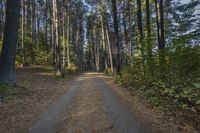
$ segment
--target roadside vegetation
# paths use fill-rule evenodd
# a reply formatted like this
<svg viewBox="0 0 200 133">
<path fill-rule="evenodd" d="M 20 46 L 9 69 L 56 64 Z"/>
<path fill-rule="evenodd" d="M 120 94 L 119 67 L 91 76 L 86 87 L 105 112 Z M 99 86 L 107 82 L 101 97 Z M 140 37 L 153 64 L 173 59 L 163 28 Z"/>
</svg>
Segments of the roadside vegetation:
<svg viewBox="0 0 200 133">
<path fill-rule="evenodd" d="M 116 77 L 116 82 L 121 84 L 133 91 L 137 93 L 148 101 L 151 105 L 160 107 L 165 110 L 169 114 L 174 115 L 183 121 L 188 121 L 194 125 L 198 129 L 200 129 L 199 122 L 200 124 L 200 115 L 199 117 L 200 109 L 200 50 L 199 46 L 188 46 L 186 47 L 170 48 L 165 51 L 166 55 L 166 62 L 161 71 L 158 59 L 159 60 L 155 54 L 153 57 L 151 66 L 146 65 L 145 69 L 141 69 L 141 59 L 137 57 L 133 57 L 133 65 L 126 67 L 122 70 L 122 74 Z M 152 67 L 149 71 L 148 67 Z M 145 76 L 143 73 L 145 70 Z"/>
</svg>

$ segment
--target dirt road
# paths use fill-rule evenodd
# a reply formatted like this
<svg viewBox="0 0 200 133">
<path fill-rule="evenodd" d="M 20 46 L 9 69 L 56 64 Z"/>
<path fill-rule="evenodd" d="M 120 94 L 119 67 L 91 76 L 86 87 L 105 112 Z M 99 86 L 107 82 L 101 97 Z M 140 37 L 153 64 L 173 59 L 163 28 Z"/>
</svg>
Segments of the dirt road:
<svg viewBox="0 0 200 133">
<path fill-rule="evenodd" d="M 116 132 L 123 133 L 143 133 L 152 132 L 147 127 L 143 127 L 141 123 L 134 115 L 134 114 L 112 90 L 110 86 L 105 83 L 102 79 L 109 78 L 101 74 L 89 73 L 85 73 L 75 80 L 67 92 L 63 94 L 60 98 L 51 105 L 49 107 L 46 112 L 42 114 L 39 120 L 34 124 L 30 128 L 28 132 L 31 133 L 55 133 L 60 132 L 75 133 L 79 132 L 84 133 L 92 133 L 96 132 L 101 133 L 106 132 L 113 133 L 111 132 L 118 133 Z"/>
<path fill-rule="evenodd" d="M 0 133 L 196 133 L 189 127 L 166 119 L 165 114 L 160 110 L 156 108 L 152 108 L 146 101 L 139 97 L 134 92 L 124 88 L 114 83 L 112 78 L 99 73 L 87 73 L 71 75 L 67 75 L 65 79 L 56 79 L 52 72 L 42 67 L 33 67 L 25 69 L 17 68 L 17 75 L 18 83 L 26 87 L 24 94 L 20 92 L 9 96 L 13 98 L 0 105 Z"/>
</svg>

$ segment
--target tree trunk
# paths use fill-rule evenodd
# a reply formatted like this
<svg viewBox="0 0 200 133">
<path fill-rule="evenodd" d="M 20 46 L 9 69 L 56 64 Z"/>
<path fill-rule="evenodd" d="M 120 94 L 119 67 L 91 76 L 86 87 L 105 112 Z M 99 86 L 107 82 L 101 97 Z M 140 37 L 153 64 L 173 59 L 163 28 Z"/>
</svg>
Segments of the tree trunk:
<svg viewBox="0 0 200 133">
<path fill-rule="evenodd" d="M 137 0 L 137 14 L 138 28 L 139 38 L 139 42 L 140 46 L 138 46 L 142 49 L 141 50 L 143 56 L 143 32 L 142 17 L 141 4 L 141 0 Z"/>
<path fill-rule="evenodd" d="M 109 68 L 108 67 L 106 53 L 105 39 L 105 33 L 104 28 L 103 17 L 102 12 L 100 17 L 101 19 L 101 24 L 102 34 L 102 38 L 103 50 L 103 54 L 105 69 Z"/>
<path fill-rule="evenodd" d="M 124 32 L 125 44 L 125 54 L 126 66 L 128 63 L 128 54 L 129 56 L 128 52 L 129 54 L 128 45 L 128 39 L 127 35 L 126 24 L 125 11 L 123 13 L 123 28 Z"/>
<path fill-rule="evenodd" d="M 45 52 L 47 55 L 48 52 L 48 48 L 49 50 L 48 46 L 49 48 L 48 43 L 48 7 L 47 0 L 44 0 L 45 4 L 43 5 L 45 5 L 44 10 L 45 8 Z"/>
<path fill-rule="evenodd" d="M 157 37 L 158 41 L 159 57 L 160 65 L 160 69 L 163 69 L 164 65 L 163 67 L 165 60 L 165 51 L 164 53 L 165 48 L 165 44 L 164 31 L 164 19 L 163 4 L 163 0 L 159 0 L 159 2 L 156 0 L 155 0 L 156 12 L 157 29 Z"/>
<path fill-rule="evenodd" d="M 93 59 L 93 71 L 96 71 L 97 70 L 96 65 L 96 59 L 97 61 L 95 54 L 96 54 L 95 50 L 96 52 L 95 48 L 96 50 L 95 46 L 94 37 L 94 27 L 91 34 L 92 45 L 92 49 Z"/>
<path fill-rule="evenodd" d="M 0 11 L 1 9 L 0 18 L 0 40 L 1 42 L 3 38 L 3 34 L 4 22 L 4 15 L 5 17 L 4 12 L 4 8 L 3 3 L 5 3 L 1 0 L 0 5 Z"/>
<path fill-rule="evenodd" d="M 53 0 L 53 13 L 54 29 L 54 33 L 53 31 L 54 35 L 54 39 L 55 51 L 55 61 L 56 61 L 55 63 L 56 71 L 58 74 L 62 74 L 61 71 L 61 56 L 60 45 L 59 41 L 58 24 L 57 7 L 57 0 Z"/>
<path fill-rule="evenodd" d="M 30 46 L 31 52 L 31 60 L 33 65 L 35 62 L 35 57 L 33 45 L 35 44 L 35 39 L 36 33 L 35 29 L 36 31 L 35 24 L 35 0 L 31 0 L 31 42 Z"/>
<path fill-rule="evenodd" d="M 3 45 L 1 53 L 0 62 L 0 84 L 14 85 L 16 84 L 15 73 L 15 64 L 16 52 L 18 35 L 19 19 L 20 11 L 20 7 L 21 1 L 19 0 L 7 0 L 7 3 L 6 18 L 4 32 Z"/>
<path fill-rule="evenodd" d="M 132 35 L 133 31 L 131 17 L 131 11 L 130 7 L 131 9 L 130 4 L 130 0 L 128 0 L 128 13 L 129 27 L 129 42 L 130 40 L 129 47 L 129 59 L 131 64 L 132 49 L 132 43 L 133 45 L 132 39 L 133 33 Z"/>
<path fill-rule="evenodd" d="M 163 0 L 159 0 L 159 5 L 160 9 L 159 7 L 160 11 L 160 33 L 161 31 L 160 35 L 161 33 L 160 38 L 160 44 L 159 48 L 163 50 L 164 48 L 165 50 L 165 44 L 164 31 L 164 18 L 163 5 Z"/>
<path fill-rule="evenodd" d="M 165 64 L 165 42 L 164 31 L 165 33 L 164 28 L 164 17 L 163 4 L 163 0 L 159 0 L 159 7 L 160 11 L 159 9 L 160 15 L 160 39 L 159 54 L 160 66 L 160 70 L 162 74 L 161 76 L 164 78 L 165 77 L 164 73 L 165 69 L 164 62 Z"/>
<path fill-rule="evenodd" d="M 39 12 L 40 7 L 39 9 L 38 5 L 36 5 L 36 16 L 35 14 L 36 18 L 36 35 L 35 33 L 36 37 L 36 43 L 38 51 L 39 49 L 39 41 L 40 35 L 39 37 L 40 31 L 40 26 L 39 28 L 40 23 Z"/>
<path fill-rule="evenodd" d="M 149 0 L 146 0 L 146 25 L 147 35 L 146 40 L 147 44 L 146 42 L 147 47 L 146 45 L 147 49 L 147 58 L 148 68 L 152 76 L 153 73 L 152 70 L 153 70 L 152 65 L 152 46 L 151 31 L 151 24 L 150 15 L 151 17 L 150 13 L 150 9 Z"/>
<path fill-rule="evenodd" d="M 68 67 L 70 67 L 70 37 L 69 33 L 70 29 L 70 0 L 68 0 L 68 6 L 67 19 L 67 55 Z"/>
<path fill-rule="evenodd" d="M 140 66 L 141 68 L 143 79 L 145 79 L 145 57 L 144 50 L 144 46 L 143 37 L 144 39 L 143 34 L 143 30 L 142 15 L 141 4 L 141 0 L 137 0 L 137 19 L 138 23 L 137 21 L 138 31 L 138 36 L 139 34 L 138 43 L 139 43 L 138 50 L 139 54 L 141 52 L 142 59 L 141 59 L 142 61 Z"/>
<path fill-rule="evenodd" d="M 118 22 L 117 9 L 116 0 L 112 0 L 113 8 L 113 12 L 114 24 L 115 38 L 116 48 L 115 52 L 116 56 L 116 61 L 115 59 L 116 62 L 116 66 L 115 64 L 117 74 L 119 74 L 121 70 L 120 59 L 120 50 L 119 35 Z"/>
<path fill-rule="evenodd" d="M 112 74 L 114 73 L 113 62 L 112 50 L 110 42 L 108 30 L 107 25 L 106 28 L 106 33 L 108 46 L 109 51 L 109 55 L 111 68 Z"/>
<path fill-rule="evenodd" d="M 21 19 L 22 25 L 21 23 L 22 31 L 22 67 L 24 67 L 26 63 L 26 58 L 25 55 L 26 57 L 25 52 L 25 26 L 26 26 L 25 22 L 26 12 L 25 14 L 26 10 L 25 5 L 25 0 L 22 0 L 22 21 Z"/>
<path fill-rule="evenodd" d="M 155 0 L 156 16 L 156 20 L 157 32 L 157 38 L 158 48 L 160 45 L 160 27 L 159 14 L 159 8 L 157 0 Z"/>
<path fill-rule="evenodd" d="M 67 67 L 66 66 L 66 50 L 65 37 L 65 17 L 66 13 L 64 13 L 63 16 L 63 28 L 62 26 L 63 30 L 63 68 Z"/>
</svg>

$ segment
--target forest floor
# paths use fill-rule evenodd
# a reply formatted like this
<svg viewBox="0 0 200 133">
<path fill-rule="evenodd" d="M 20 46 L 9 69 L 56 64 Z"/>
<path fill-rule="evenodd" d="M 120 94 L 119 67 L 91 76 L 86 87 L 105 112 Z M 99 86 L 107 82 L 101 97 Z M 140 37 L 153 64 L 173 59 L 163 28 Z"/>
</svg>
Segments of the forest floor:
<svg viewBox="0 0 200 133">
<path fill-rule="evenodd" d="M 191 132 L 195 133 L 195 131 L 189 126 L 175 124 L 174 121 L 170 121 L 166 119 L 163 112 L 157 108 L 153 108 L 142 99 L 140 98 L 131 91 L 120 86 L 114 83 L 114 79 L 113 78 L 100 73 L 67 74 L 64 79 L 55 78 L 50 69 L 39 67 L 31 67 L 27 68 L 17 68 L 17 80 L 20 86 L 26 86 L 19 90 L 24 93 L 15 93 L 7 98 L 0 106 L 0 133 L 80 133 L 153 133 L 186 133 Z"/>
</svg>

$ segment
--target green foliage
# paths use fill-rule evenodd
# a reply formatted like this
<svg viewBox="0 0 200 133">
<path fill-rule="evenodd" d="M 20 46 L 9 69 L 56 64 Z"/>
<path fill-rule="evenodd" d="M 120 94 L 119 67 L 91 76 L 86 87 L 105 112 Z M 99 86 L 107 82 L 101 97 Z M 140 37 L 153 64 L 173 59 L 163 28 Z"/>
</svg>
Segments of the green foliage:
<svg viewBox="0 0 200 133">
<path fill-rule="evenodd" d="M 143 79 L 143 71 L 141 71 L 141 67 L 142 61 L 141 57 L 137 56 L 133 56 L 135 57 L 132 57 L 132 64 L 129 66 L 125 66 L 122 71 L 122 74 L 116 79 L 119 80 L 121 82 L 122 82 L 129 86 L 129 85 L 131 86 L 133 85 L 137 87 L 141 85 L 141 81 L 142 83 L 144 82 Z"/>
<path fill-rule="evenodd" d="M 36 64 L 45 65 L 52 65 L 53 63 L 53 53 L 52 52 L 48 53 L 43 51 L 44 50 L 39 50 L 35 49 L 36 62 L 35 60 Z"/>
<path fill-rule="evenodd" d="M 177 107 L 186 110 L 196 111 L 200 111 L 200 70 L 200 46 L 194 46 L 180 47 L 176 46 L 176 47 L 169 48 L 165 50 L 166 57 L 166 61 L 164 65 L 162 74 L 159 67 L 159 58 L 155 54 L 152 59 L 152 63 L 150 68 L 154 70 L 152 75 L 148 74 L 149 70 L 148 64 L 145 64 L 145 68 L 141 67 L 142 61 L 139 57 L 135 56 L 133 57 L 131 66 L 124 67 L 122 71 L 122 75 L 118 76 L 115 81 L 122 83 L 127 86 L 131 86 L 137 92 L 141 95 L 145 97 L 149 102 L 157 106 L 162 106 L 167 109 Z M 145 79 L 143 79 L 143 71 L 145 71 Z"/>
<path fill-rule="evenodd" d="M 110 68 L 108 68 L 104 70 L 104 73 L 108 75 L 112 75 L 112 69 Z"/>
<path fill-rule="evenodd" d="M 167 54 L 169 63 L 168 62 L 169 67 L 168 69 L 172 72 L 174 73 L 172 74 L 178 78 L 183 78 L 188 77 L 186 78 L 194 77 L 198 77 L 200 74 L 200 46 L 196 46 L 192 47 L 191 46 L 185 47 L 177 46 L 179 47 L 176 47 L 174 52 L 173 53 L 170 49 Z"/>
<path fill-rule="evenodd" d="M 77 68 L 75 65 L 76 64 L 72 64 L 72 63 L 66 68 L 68 73 L 76 73 L 78 69 Z"/>
</svg>

